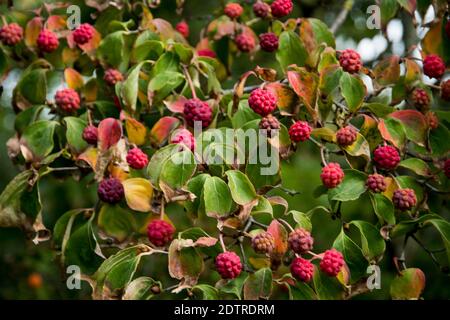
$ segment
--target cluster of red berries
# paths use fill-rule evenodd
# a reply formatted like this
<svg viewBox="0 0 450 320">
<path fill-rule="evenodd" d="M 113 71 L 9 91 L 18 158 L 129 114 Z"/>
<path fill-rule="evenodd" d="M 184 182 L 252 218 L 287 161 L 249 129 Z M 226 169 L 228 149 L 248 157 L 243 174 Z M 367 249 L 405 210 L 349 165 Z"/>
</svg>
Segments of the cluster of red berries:
<svg viewBox="0 0 450 320">
<path fill-rule="evenodd" d="M 228 251 L 220 254 L 216 257 L 215 262 L 216 269 L 223 279 L 233 279 L 239 276 L 242 270 L 242 264 L 240 258 L 237 254 L 233 252 Z"/>
<path fill-rule="evenodd" d="M 164 247 L 173 240 L 173 237 L 176 230 L 173 225 L 163 220 L 153 220 L 148 224 L 147 229 L 147 235 L 150 242 L 154 245 L 158 247 Z"/>
<path fill-rule="evenodd" d="M 262 50 L 269 52 L 273 52 L 277 50 L 279 46 L 279 40 L 277 36 L 273 33 L 269 32 L 268 33 L 264 33 L 259 36 L 260 45 Z"/>
<path fill-rule="evenodd" d="M 263 19 L 267 18 L 269 16 L 271 9 L 271 8 L 268 4 L 259 0 L 253 5 L 253 11 L 255 15 L 256 16 Z"/>
<path fill-rule="evenodd" d="M 412 95 L 412 99 L 415 106 L 418 110 L 423 112 L 427 110 L 428 110 L 430 103 L 430 97 L 425 89 L 417 88 L 413 90 Z"/>
<path fill-rule="evenodd" d="M 291 141 L 292 141 L 296 143 L 301 142 L 303 142 L 309 139 L 312 131 L 312 128 L 307 121 L 297 121 L 291 126 L 289 130 L 289 134 Z"/>
<path fill-rule="evenodd" d="M 235 43 L 239 51 L 247 53 L 253 51 L 256 45 L 256 42 L 254 37 L 248 32 L 243 32 L 241 33 L 235 37 Z"/>
<path fill-rule="evenodd" d="M 45 53 L 50 53 L 54 51 L 58 48 L 59 44 L 59 41 L 57 35 L 53 32 L 47 29 L 43 29 L 39 34 L 37 40 L 37 45 L 40 51 L 41 51 Z"/>
<path fill-rule="evenodd" d="M 439 55 L 429 54 L 431 55 L 426 56 L 424 60 L 423 61 L 423 68 L 424 74 L 431 78 L 435 78 L 438 79 L 442 77 L 445 72 L 445 64 L 441 57 L 437 56 Z"/>
<path fill-rule="evenodd" d="M 136 147 L 129 150 L 126 157 L 127 162 L 130 166 L 132 168 L 138 170 L 145 168 L 149 162 L 147 154 L 146 154 L 139 148 Z"/>
<path fill-rule="evenodd" d="M 396 148 L 395 148 L 391 146 L 387 145 L 385 146 L 381 146 L 374 150 L 374 161 L 376 164 L 380 169 L 391 170 L 397 167 L 401 159 L 399 154 Z"/>
<path fill-rule="evenodd" d="M 347 126 L 342 128 L 337 131 L 336 136 L 337 143 L 341 146 L 347 146 L 351 145 L 356 141 L 357 137 L 357 132 L 355 128 L 351 126 Z"/>
<path fill-rule="evenodd" d="M 104 78 L 103 78 L 105 81 L 109 86 L 113 86 L 117 83 L 123 81 L 123 76 L 121 72 L 115 69 L 110 68 L 105 71 Z"/>
<path fill-rule="evenodd" d="M 271 91 L 264 89 L 259 88 L 252 91 L 248 99 L 248 103 L 251 109 L 256 113 L 264 117 L 273 112 L 276 108 L 277 102 L 277 98 Z"/>
<path fill-rule="evenodd" d="M 185 102 L 183 111 L 186 122 L 191 126 L 194 126 L 195 122 L 201 122 L 202 128 L 206 128 L 211 124 L 212 120 L 212 110 L 208 103 L 200 100 L 196 98 L 192 98 Z"/>
<path fill-rule="evenodd" d="M 350 49 L 347 49 L 340 52 L 339 59 L 340 66 L 344 69 L 344 71 L 351 73 L 357 73 L 361 70 L 362 66 L 361 58 L 359 54 L 354 50 Z"/>
<path fill-rule="evenodd" d="M 288 15 L 292 12 L 293 8 L 293 4 L 292 0 L 275 0 L 271 5 L 271 12 L 274 17 L 279 18 L 284 17 Z"/>
<path fill-rule="evenodd" d="M 175 144 L 182 144 L 189 148 L 192 151 L 194 151 L 196 146 L 195 142 L 195 138 L 192 133 L 188 130 L 184 128 L 175 131 L 172 135 L 170 141 L 170 143 Z"/>
<path fill-rule="evenodd" d="M 411 209 L 417 204 L 417 200 L 416 195 L 414 190 L 412 189 L 406 188 L 408 189 L 399 189 L 394 192 L 392 200 L 395 208 L 396 208 L 402 211 L 406 211 Z"/>
<path fill-rule="evenodd" d="M 252 247 L 256 253 L 266 254 L 270 253 L 273 249 L 275 244 L 275 242 L 274 238 L 272 234 L 268 232 L 261 232 L 254 236 L 251 243 Z"/>
<path fill-rule="evenodd" d="M 273 114 L 268 114 L 268 115 L 262 118 L 259 124 L 259 128 L 262 130 L 266 130 L 268 138 L 269 137 L 271 137 L 274 130 L 279 130 L 280 128 L 280 123 L 277 118 L 272 115 Z"/>
<path fill-rule="evenodd" d="M 122 200 L 124 196 L 124 188 L 120 180 L 116 178 L 108 178 L 102 180 L 99 185 L 97 192 L 100 199 L 104 202 L 112 204 L 116 204 Z"/>
<path fill-rule="evenodd" d="M 334 162 L 327 164 L 326 166 L 322 168 L 322 172 L 320 176 L 323 184 L 326 187 L 330 189 L 337 187 L 343 180 L 345 175 L 343 171 L 338 163 L 332 163 Z"/>
<path fill-rule="evenodd" d="M 87 143 L 92 145 L 96 145 L 98 140 L 98 128 L 93 125 L 89 125 L 83 130 L 82 137 Z"/>
<path fill-rule="evenodd" d="M 65 112 L 70 113 L 74 112 L 80 108 L 80 98 L 78 94 L 75 90 L 69 88 L 65 88 L 67 89 L 58 90 L 55 95 L 55 102 L 58 107 Z"/>
<path fill-rule="evenodd" d="M 229 3 L 225 6 L 224 11 L 225 15 L 226 15 L 231 19 L 235 19 L 241 16 L 244 10 L 240 4 L 236 3 Z"/>
<path fill-rule="evenodd" d="M 297 228 L 289 234 L 288 242 L 290 247 L 292 251 L 298 254 L 302 254 L 307 253 L 307 252 L 312 250 L 314 242 L 314 240 L 310 233 L 310 232 L 303 228 Z"/>
<path fill-rule="evenodd" d="M 13 46 L 19 43 L 23 38 L 23 28 L 19 25 L 16 23 L 12 23 L 4 26 L 0 29 L 0 41 L 5 45 L 9 46 Z"/>
<path fill-rule="evenodd" d="M 83 45 L 89 42 L 93 37 L 95 33 L 95 31 L 94 27 L 87 23 L 84 23 L 74 30 L 72 34 L 74 42 L 79 45 Z"/>
<path fill-rule="evenodd" d="M 369 189 L 370 190 L 375 193 L 380 193 L 386 191 L 387 186 L 384 175 L 379 174 L 371 174 L 366 181 L 366 185 Z"/>
</svg>

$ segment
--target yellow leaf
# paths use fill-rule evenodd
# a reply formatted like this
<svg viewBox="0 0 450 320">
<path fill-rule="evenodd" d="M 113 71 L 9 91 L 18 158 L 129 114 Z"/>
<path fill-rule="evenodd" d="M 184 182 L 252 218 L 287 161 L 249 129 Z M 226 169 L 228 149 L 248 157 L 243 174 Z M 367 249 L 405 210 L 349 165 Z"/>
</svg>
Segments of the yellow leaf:
<svg viewBox="0 0 450 320">
<path fill-rule="evenodd" d="M 148 180 L 141 178 L 132 178 L 126 180 L 122 182 L 125 192 L 125 196 L 128 206 L 132 209 L 136 211 L 145 212 L 149 212 L 151 209 L 151 200 L 153 192 L 153 188 Z"/>
<path fill-rule="evenodd" d="M 138 145 L 142 145 L 145 143 L 146 139 L 147 130 L 145 126 L 143 124 L 136 120 L 132 118 L 127 118 L 126 122 L 125 124 L 129 142 Z"/>
<path fill-rule="evenodd" d="M 72 68 L 67 68 L 64 70 L 64 74 L 65 80 L 69 88 L 76 90 L 84 86 L 84 81 L 82 76 L 79 72 Z"/>
</svg>

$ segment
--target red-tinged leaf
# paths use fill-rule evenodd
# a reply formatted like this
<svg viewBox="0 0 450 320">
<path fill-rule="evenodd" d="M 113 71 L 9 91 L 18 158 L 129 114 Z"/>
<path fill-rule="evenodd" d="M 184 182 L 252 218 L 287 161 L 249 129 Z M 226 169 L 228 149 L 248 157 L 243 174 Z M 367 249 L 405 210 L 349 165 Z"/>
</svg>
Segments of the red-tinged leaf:
<svg viewBox="0 0 450 320">
<path fill-rule="evenodd" d="M 441 55 L 442 47 L 442 29 L 441 24 L 440 22 L 432 25 L 426 34 L 421 43 L 422 45 L 423 53 L 427 55 L 432 54 L 434 54 Z"/>
<path fill-rule="evenodd" d="M 67 68 L 64 70 L 64 74 L 65 80 L 69 88 L 76 90 L 84 86 L 84 81 L 82 75 L 72 68 Z"/>
<path fill-rule="evenodd" d="M 121 119 L 125 119 L 125 126 L 127 134 L 128 139 L 130 143 L 133 143 L 139 146 L 144 144 L 146 142 L 147 130 L 147 129 L 144 124 L 143 124 L 137 120 L 125 114 L 125 112 L 121 112 Z"/>
<path fill-rule="evenodd" d="M 45 24 L 46 29 L 47 29 L 53 32 L 58 32 L 63 30 L 66 29 L 67 25 L 66 26 L 66 21 L 63 16 L 51 15 L 47 20 Z"/>
<path fill-rule="evenodd" d="M 228 20 L 215 19 L 217 20 L 214 20 L 209 24 L 207 29 L 208 33 L 212 33 L 215 35 L 213 36 L 214 40 L 218 40 L 225 36 L 231 35 L 234 34 L 235 28 L 235 24 L 234 22 L 227 19 Z"/>
<path fill-rule="evenodd" d="M 301 67 L 294 70 L 296 71 L 288 71 L 287 74 L 288 79 L 291 86 L 295 92 L 300 98 L 309 110 L 313 110 L 315 104 L 317 93 L 318 77 L 315 73 L 308 72 L 305 68 Z"/>
<path fill-rule="evenodd" d="M 171 96 L 170 98 L 164 101 L 164 105 L 172 112 L 177 113 L 183 113 L 184 108 L 184 104 L 189 100 L 183 96 Z"/>
<path fill-rule="evenodd" d="M 400 110 L 390 114 L 389 117 L 394 118 L 400 120 L 404 127 L 407 138 L 412 141 L 424 147 L 426 142 L 427 136 L 427 131 L 428 127 L 426 119 L 424 115 L 418 111 L 414 110 Z"/>
<path fill-rule="evenodd" d="M 411 59 L 406 58 L 404 59 L 406 71 L 405 78 L 405 83 L 410 83 L 414 81 L 419 80 L 421 77 L 421 71 L 420 67 L 415 61 Z"/>
<path fill-rule="evenodd" d="M 39 34 L 42 29 L 42 18 L 38 17 L 35 17 L 28 22 L 25 31 L 25 44 L 29 47 L 34 47 L 36 44 L 37 39 Z"/>
<path fill-rule="evenodd" d="M 401 299 L 419 299 L 425 287 L 426 280 L 425 275 L 420 269 L 416 268 L 409 268 L 402 271 L 391 283 L 390 292 L 392 299 L 398 300 Z"/>
<path fill-rule="evenodd" d="M 77 161 L 83 161 L 87 163 L 94 171 L 95 173 L 96 168 L 98 153 L 98 152 L 97 148 L 91 147 L 78 156 Z"/>
<path fill-rule="evenodd" d="M 267 233 L 268 232 L 273 236 L 275 241 L 273 242 L 275 243 L 274 248 L 272 252 L 272 256 L 275 255 L 279 257 L 281 257 L 287 251 L 288 245 L 287 241 L 288 235 L 288 234 L 285 228 L 281 223 L 276 220 L 273 220 L 267 229 Z"/>
<path fill-rule="evenodd" d="M 417 0 L 397 0 L 398 3 L 411 15 L 413 15 L 415 10 L 416 10 L 417 4 Z"/>
<path fill-rule="evenodd" d="M 376 80 L 380 85 L 385 85 L 392 84 L 396 83 L 399 79 L 400 75 L 400 63 L 399 65 L 400 60 L 399 56 L 393 55 L 382 60 L 378 63 L 373 70 Z"/>
<path fill-rule="evenodd" d="M 390 142 L 399 149 L 403 149 L 403 147 L 406 141 L 406 137 L 405 130 L 401 122 L 394 119 L 381 119 L 378 125 L 378 129 L 383 139 Z"/>
<path fill-rule="evenodd" d="M 91 56 L 95 54 L 96 50 L 99 46 L 102 39 L 101 35 L 95 28 L 94 30 L 94 34 L 91 40 L 85 44 L 79 46 L 84 52 L 90 56 Z"/>
<path fill-rule="evenodd" d="M 150 132 L 150 141 L 154 144 L 159 146 L 165 143 L 167 140 L 171 132 L 180 125 L 180 120 L 174 117 L 167 116 L 160 119 L 153 127 Z"/>
<path fill-rule="evenodd" d="M 263 80 L 268 82 L 272 82 L 276 81 L 277 73 L 275 69 L 269 68 L 264 68 L 257 66 L 256 67 L 254 70 L 257 76 L 261 78 Z"/>
<path fill-rule="evenodd" d="M 201 237 L 197 239 L 194 244 L 196 246 L 205 247 L 209 247 L 214 246 L 217 242 L 218 241 L 216 238 L 210 237 Z"/>
<path fill-rule="evenodd" d="M 66 66 L 73 65 L 73 64 L 78 58 L 80 54 L 79 50 L 73 48 L 65 47 L 62 52 L 62 58 L 63 62 Z"/>
<path fill-rule="evenodd" d="M 98 130 L 98 143 L 100 150 L 104 151 L 107 150 L 118 142 L 122 136 L 122 127 L 121 123 L 117 119 L 111 118 L 106 118 L 99 123 Z"/>
<path fill-rule="evenodd" d="M 362 134 L 368 142 L 371 149 L 372 150 L 378 146 L 382 139 L 382 138 L 378 130 L 378 126 L 377 121 L 373 118 L 367 115 L 361 115 L 364 119 L 363 125 L 361 126 L 360 130 L 360 134 Z"/>
<path fill-rule="evenodd" d="M 329 142 L 336 142 L 336 135 L 334 131 L 329 128 L 325 127 L 321 128 L 315 128 L 311 133 L 312 136 L 319 139 L 322 139 Z"/>
<path fill-rule="evenodd" d="M 277 105 L 280 110 L 282 110 L 289 111 L 295 104 L 297 100 L 296 94 L 295 93 L 289 86 L 282 84 L 278 82 L 272 82 L 265 86 L 266 89 L 270 91 L 277 96 Z"/>
</svg>

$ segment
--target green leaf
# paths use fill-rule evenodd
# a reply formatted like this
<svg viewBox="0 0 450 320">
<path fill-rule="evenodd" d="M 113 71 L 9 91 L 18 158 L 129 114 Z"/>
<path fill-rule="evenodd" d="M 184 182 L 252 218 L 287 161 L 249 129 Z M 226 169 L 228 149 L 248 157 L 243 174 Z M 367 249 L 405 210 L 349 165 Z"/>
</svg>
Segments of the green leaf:
<svg viewBox="0 0 450 320">
<path fill-rule="evenodd" d="M 104 204 L 101 208 L 99 213 L 98 222 L 98 226 L 105 234 L 114 238 L 119 242 L 122 242 L 132 234 L 135 228 L 135 220 L 131 212 L 119 206 Z"/>
<path fill-rule="evenodd" d="M 128 66 L 130 51 L 130 47 L 127 42 L 126 35 L 126 31 L 117 31 L 108 35 L 101 41 L 99 46 L 97 52 L 99 59 L 103 61 L 107 65 L 109 65 L 118 69 L 122 72 L 126 71 Z"/>
<path fill-rule="evenodd" d="M 294 210 L 292 210 L 287 213 L 288 214 L 292 214 L 292 217 L 299 227 L 303 228 L 311 232 L 312 228 L 312 224 L 310 218 L 307 214 Z"/>
<path fill-rule="evenodd" d="M 366 108 L 370 110 L 375 116 L 383 118 L 387 116 L 389 114 L 395 111 L 395 109 L 394 108 L 382 103 L 364 103 L 362 108 Z"/>
<path fill-rule="evenodd" d="M 168 250 L 168 260 L 169 273 L 171 277 L 179 280 L 184 279 L 189 283 L 196 282 L 200 274 L 204 268 L 204 264 L 203 259 L 195 247 L 183 247 L 182 245 L 184 240 L 175 239 L 172 242 Z"/>
<path fill-rule="evenodd" d="M 244 289 L 244 299 L 249 300 L 267 299 L 270 297 L 272 290 L 272 271 L 268 268 L 262 268 L 254 273 L 249 275 L 245 281 L 243 291 Z"/>
<path fill-rule="evenodd" d="M 307 52 L 305 48 L 298 35 L 292 31 L 285 31 L 280 34 L 279 40 L 279 48 L 276 53 L 276 58 L 280 64 L 284 71 L 289 65 L 295 64 L 298 66 L 304 66 L 308 56 Z"/>
<path fill-rule="evenodd" d="M 20 134 L 24 132 L 27 127 L 37 120 L 38 120 L 39 115 L 45 107 L 45 105 L 37 105 L 29 108 L 21 112 L 16 116 L 14 126 L 16 131 Z"/>
<path fill-rule="evenodd" d="M 412 232 L 423 227 L 423 226 L 426 222 L 427 221 L 434 219 L 441 219 L 443 218 L 438 215 L 434 214 L 426 214 L 416 219 L 403 221 L 400 222 L 396 225 L 395 226 L 390 233 L 391 238 L 396 238 Z"/>
<path fill-rule="evenodd" d="M 376 80 L 380 85 L 385 85 L 394 84 L 399 81 L 400 75 L 400 56 L 392 55 L 378 62 L 375 66 L 373 70 L 374 75 Z"/>
<path fill-rule="evenodd" d="M 421 146 L 425 145 L 427 138 L 428 127 L 426 119 L 423 114 L 416 110 L 400 110 L 396 111 L 389 115 L 389 117 L 397 119 L 401 121 L 404 127 L 407 138 Z"/>
<path fill-rule="evenodd" d="M 247 278 L 245 274 L 245 273 L 242 272 L 238 277 L 229 281 L 228 281 L 222 285 L 218 286 L 221 293 L 224 293 L 233 295 L 239 299 L 240 301 L 241 299 L 242 291 L 244 283 L 244 282 Z"/>
<path fill-rule="evenodd" d="M 82 213 L 86 211 L 85 209 L 75 209 L 68 211 L 61 216 L 60 216 L 55 225 L 53 231 L 53 242 L 57 247 L 61 247 L 61 251 L 63 251 L 66 243 L 71 233 L 73 227 L 74 230 L 76 226 L 75 219 Z"/>
<path fill-rule="evenodd" d="M 406 141 L 406 136 L 405 129 L 403 125 L 399 120 L 392 118 L 384 119 L 379 121 L 378 127 L 379 131 L 384 139 L 390 142 L 395 146 L 400 149 L 402 149 Z"/>
<path fill-rule="evenodd" d="M 378 193 L 371 193 L 371 199 L 375 214 L 379 217 L 378 218 L 384 221 L 390 225 L 394 225 L 395 223 L 395 219 L 394 208 L 393 204 L 390 199 L 388 199 L 385 195 Z"/>
<path fill-rule="evenodd" d="M 185 230 L 179 233 L 178 236 L 181 239 L 190 239 L 194 241 L 194 242 L 203 237 L 212 237 L 202 229 L 198 227 L 194 227 Z M 205 255 L 214 257 L 221 253 L 222 249 L 218 241 L 215 245 L 211 246 L 205 246 L 197 247 L 197 251 L 198 250 Z"/>
<path fill-rule="evenodd" d="M 231 191 L 232 198 L 237 204 L 241 205 L 245 205 L 251 202 L 257 198 L 257 195 L 254 187 L 247 176 L 243 173 L 237 170 L 230 170 L 225 173 L 228 178 L 228 185 Z"/>
<path fill-rule="evenodd" d="M 314 287 L 318 297 L 321 300 L 339 300 L 343 298 L 344 293 L 344 289 L 342 285 L 336 277 L 330 277 L 326 275 L 315 267 L 313 278 Z"/>
<path fill-rule="evenodd" d="M 185 78 L 181 73 L 170 71 L 160 73 L 153 77 L 149 83 L 147 90 L 148 95 L 151 97 L 151 105 L 161 101 L 165 98 L 184 82 Z"/>
<path fill-rule="evenodd" d="M 211 217 L 222 217 L 226 216 L 230 213 L 233 203 L 230 190 L 227 184 L 221 179 L 217 177 L 208 177 L 204 183 L 203 194 L 204 201 L 206 214 Z"/>
<path fill-rule="evenodd" d="M 194 53 L 191 47 L 188 46 L 181 43 L 174 43 L 173 45 L 173 49 L 180 59 L 181 62 L 187 65 L 189 65 L 194 55 Z"/>
<path fill-rule="evenodd" d="M 155 152 L 151 159 L 147 168 L 147 174 L 152 184 L 155 188 L 159 188 L 159 182 L 162 168 L 165 163 L 170 157 L 178 152 L 179 145 L 175 144 L 170 144 Z"/>
<path fill-rule="evenodd" d="M 139 87 L 139 76 L 141 68 L 146 62 L 142 62 L 132 68 L 127 78 L 123 83 L 121 87 L 121 96 L 125 105 L 127 111 L 134 112 L 136 109 Z"/>
<path fill-rule="evenodd" d="M 355 112 L 361 107 L 367 92 L 367 90 L 363 82 L 358 78 L 346 72 L 344 72 L 341 77 L 339 84 L 341 91 L 342 95 L 344 98 L 350 111 Z"/>
<path fill-rule="evenodd" d="M 371 157 L 370 148 L 369 144 L 365 138 L 364 137 L 364 136 L 359 133 L 357 133 L 357 138 L 354 143 L 348 146 L 343 147 L 346 153 L 354 157 L 363 157 L 368 162 L 370 161 Z"/>
<path fill-rule="evenodd" d="M 398 10 L 399 6 L 397 2 L 397 0 L 381 0 L 380 3 L 381 19 L 383 27 L 384 26 L 386 26 L 389 21 L 395 16 Z"/>
<path fill-rule="evenodd" d="M 355 220 L 350 222 L 350 223 L 358 228 L 360 232 L 361 237 L 361 241 L 362 251 L 365 257 L 370 261 L 377 260 L 377 258 L 382 256 L 386 248 L 385 242 L 381 235 L 379 230 L 369 223 L 364 221 Z"/>
<path fill-rule="evenodd" d="M 47 83 L 46 74 L 47 69 L 36 69 L 29 72 L 24 72 L 24 75 L 18 83 L 13 92 L 14 97 L 14 101 L 19 102 L 22 97 L 27 100 L 28 103 L 33 105 L 42 104 L 46 102 L 47 87 Z"/>
<path fill-rule="evenodd" d="M 204 300 L 219 300 L 219 296 L 218 291 L 217 289 L 209 285 L 205 284 L 201 284 L 193 287 L 192 289 L 195 299 Z"/>
<path fill-rule="evenodd" d="M 412 177 L 408 176 L 397 176 L 395 179 L 398 184 L 402 189 L 409 188 L 413 189 L 415 192 L 417 198 L 417 202 L 419 203 L 423 200 L 424 194 L 424 192 L 421 184 L 416 181 L 417 180 Z"/>
<path fill-rule="evenodd" d="M 162 284 L 160 282 L 153 279 L 149 277 L 139 277 L 130 282 L 126 288 L 123 297 L 122 295 L 122 300 L 148 300 L 152 299 L 155 294 L 152 289 L 157 287 L 160 289 L 162 288 Z"/>
<path fill-rule="evenodd" d="M 67 129 L 66 130 L 66 138 L 68 143 L 70 147 L 74 152 L 78 154 L 82 152 L 83 150 L 87 148 L 88 144 L 84 140 L 82 136 L 84 128 L 87 126 L 86 121 L 76 117 L 64 117 L 64 121 L 66 124 Z"/>
<path fill-rule="evenodd" d="M 137 62 L 141 62 L 145 60 L 157 60 L 160 55 L 164 52 L 164 45 L 161 41 L 153 40 L 148 40 L 143 42 L 138 45 L 136 45 L 132 52 L 133 60 Z"/>
<path fill-rule="evenodd" d="M 333 247 L 342 253 L 345 261 L 350 270 L 351 282 L 353 283 L 357 281 L 364 276 L 365 276 L 368 264 L 368 262 L 365 258 L 360 247 L 351 239 L 345 234 L 343 228 L 340 233 L 333 243 Z"/>
<path fill-rule="evenodd" d="M 185 201 L 184 206 L 188 213 L 194 216 L 194 217 L 198 217 L 202 200 L 203 189 L 205 181 L 211 176 L 208 174 L 200 174 L 190 179 L 187 185 L 187 190 L 196 196 L 193 201 Z"/>
<path fill-rule="evenodd" d="M 160 180 L 165 183 L 169 186 L 176 189 L 184 187 L 188 181 L 194 174 L 196 170 L 196 162 L 194 156 L 190 150 L 185 150 L 180 152 L 173 154 L 163 165 L 161 172 Z"/>
<path fill-rule="evenodd" d="M 40 160 L 44 158 L 50 154 L 54 147 L 54 142 L 53 137 L 56 126 L 59 125 L 57 121 L 49 121 L 42 120 L 35 122 L 26 128 L 20 140 L 29 148 L 33 155 L 36 160 Z"/>
<path fill-rule="evenodd" d="M 430 224 L 434 226 L 439 232 L 441 235 L 443 242 L 445 246 L 448 258 L 449 264 L 450 262 L 450 223 L 447 221 L 443 219 L 429 219 L 431 220 L 427 220 L 424 224 Z"/>
<path fill-rule="evenodd" d="M 288 286 L 290 293 L 290 299 L 293 300 L 317 300 L 317 298 L 316 294 L 312 288 L 307 284 L 302 282 L 297 281 L 295 286 L 291 286 L 291 285 Z"/>
<path fill-rule="evenodd" d="M 416 158 L 409 158 L 400 162 L 398 166 L 404 168 L 408 169 L 421 176 L 430 176 L 431 173 L 428 164 L 424 161 L 420 159 Z"/>
<path fill-rule="evenodd" d="M 391 284 L 390 292 L 392 299 L 396 300 L 405 299 L 418 299 L 423 291 L 425 287 L 425 275 L 420 269 L 416 268 L 407 268 L 409 269 L 402 270 L 400 275 L 397 275 Z"/>
<path fill-rule="evenodd" d="M 335 188 L 328 191 L 330 199 L 338 201 L 350 201 L 358 199 L 366 190 L 366 185 L 365 185 L 367 177 L 365 173 L 352 169 L 344 170 L 345 176 L 343 182 Z"/>
</svg>

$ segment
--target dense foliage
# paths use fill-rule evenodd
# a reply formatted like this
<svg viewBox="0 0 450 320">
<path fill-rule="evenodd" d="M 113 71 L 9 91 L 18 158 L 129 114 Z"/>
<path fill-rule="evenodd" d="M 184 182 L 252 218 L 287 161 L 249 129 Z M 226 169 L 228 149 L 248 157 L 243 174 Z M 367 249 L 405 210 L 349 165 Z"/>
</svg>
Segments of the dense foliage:
<svg viewBox="0 0 450 320">
<path fill-rule="evenodd" d="M 231 2 L 216 8 L 201 30 L 198 43 L 190 43 L 190 21 L 182 18 L 185 1 L 175 1 L 180 19 L 174 25 L 156 15 L 160 1 L 90 1 L 48 2 L 32 12 L 5 5 L 2 9 L 0 64 L 3 91 L 15 113 L 15 135 L 6 142 L 10 159 L 21 171 L 0 194 L 0 227 L 20 227 L 36 245 L 50 241 L 63 267 L 77 265 L 96 299 L 194 298 L 201 299 L 348 299 L 371 291 L 367 284 L 375 279 L 369 267 L 379 265 L 392 247 L 390 294 L 393 299 L 419 299 L 425 288 L 427 271 L 410 264 L 404 249 L 408 242 L 415 241 L 443 273 L 449 273 L 450 253 L 450 224 L 448 218 L 450 127 L 450 80 L 444 80 L 450 60 L 450 25 L 446 1 L 380 0 L 382 33 L 390 19 L 402 15 L 417 25 L 415 18 L 433 4 L 435 19 L 428 23 L 425 36 L 407 50 L 404 56 L 387 55 L 370 66 L 363 64 L 360 55 L 352 49 L 336 50 L 335 35 L 339 23 L 330 28 L 319 19 L 295 16 L 297 2 L 289 0 Z M 311 205 L 305 213 L 289 205 L 289 199 L 300 191 L 286 188 L 282 181 L 297 171 L 283 172 L 282 167 L 310 141 L 321 160 L 321 186 L 314 190 L 314 197 L 324 199 L 325 205 Z M 54 195 L 39 191 L 40 180 L 52 175 L 64 180 L 74 179 L 89 188 L 94 186 L 99 199 L 88 208 L 74 208 L 58 217 L 52 231 L 44 225 L 43 206 Z M 259 54 L 269 56 L 270 67 L 261 65 L 244 72 L 233 86 L 227 86 L 235 65 L 244 58 L 257 59 Z M 339 221 L 341 231 L 330 243 L 319 243 L 312 237 L 333 221 Z M 348 219 L 341 212 L 346 203 L 371 202 L 369 212 Z M 419 235 L 428 228 L 440 240 L 431 250 Z M 165 268 L 149 274 L 140 273 L 140 265 L 156 261 Z M 81 24 L 76 23 L 77 10 L 67 11 L 72 2 L 80 8 Z M 342 14 L 347 14 L 354 1 L 345 1 Z M 260 133 L 254 141 L 245 133 Z M 270 155 L 271 162 L 264 162 L 263 155 Z M 312 217 L 325 213 L 319 221 Z"/>
</svg>

